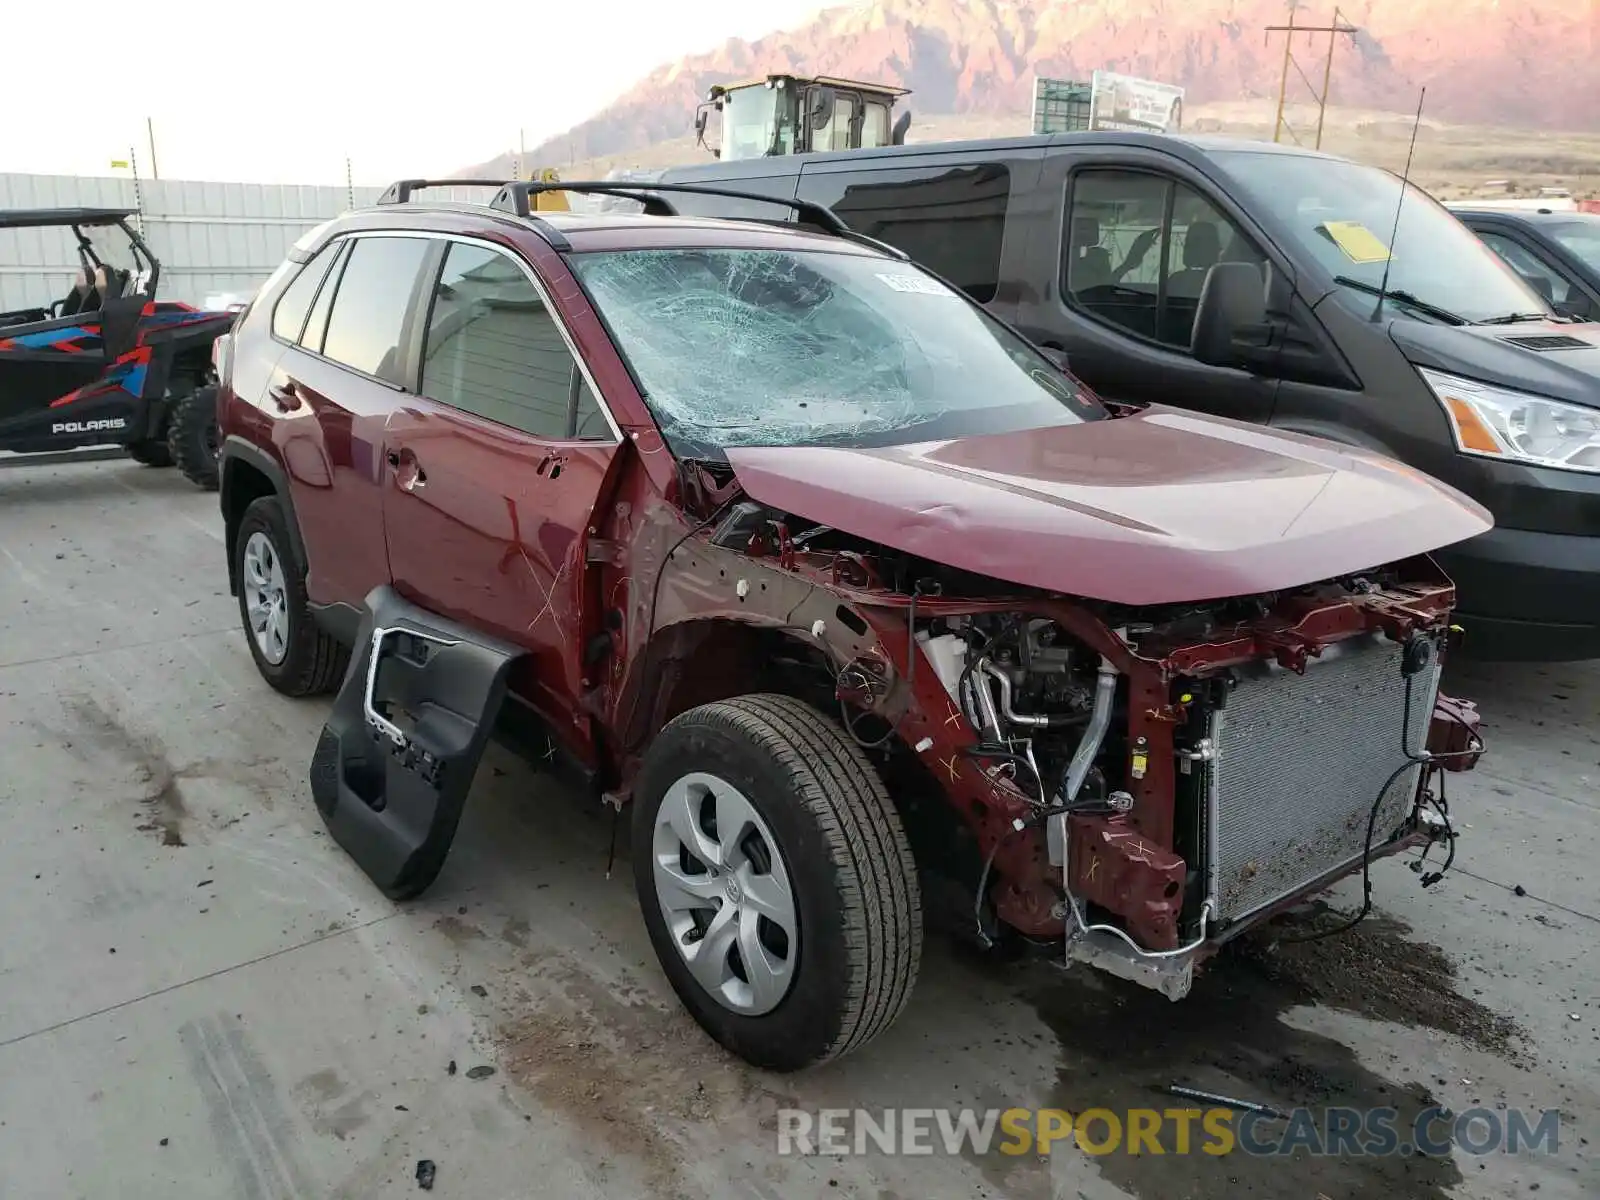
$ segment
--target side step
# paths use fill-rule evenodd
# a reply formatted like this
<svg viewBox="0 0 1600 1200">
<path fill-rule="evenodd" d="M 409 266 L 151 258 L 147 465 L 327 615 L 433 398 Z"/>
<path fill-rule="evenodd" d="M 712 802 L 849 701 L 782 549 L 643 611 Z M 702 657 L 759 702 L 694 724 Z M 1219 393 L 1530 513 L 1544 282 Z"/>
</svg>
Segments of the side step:
<svg viewBox="0 0 1600 1200">
<path fill-rule="evenodd" d="M 332 836 L 386 895 L 397 900 L 418 896 L 437 878 L 455 835 L 468 792 L 505 693 L 510 664 L 525 651 L 410 604 L 386 585 L 368 594 L 355 655 L 316 748 L 309 774 L 313 796 Z"/>
</svg>

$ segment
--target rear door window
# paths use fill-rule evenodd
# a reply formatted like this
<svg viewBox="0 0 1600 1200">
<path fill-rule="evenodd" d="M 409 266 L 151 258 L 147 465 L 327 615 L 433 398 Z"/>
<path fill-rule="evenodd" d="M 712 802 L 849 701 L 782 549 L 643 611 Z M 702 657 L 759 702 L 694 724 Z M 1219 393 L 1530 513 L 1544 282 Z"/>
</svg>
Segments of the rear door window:
<svg viewBox="0 0 1600 1200">
<path fill-rule="evenodd" d="M 900 248 L 925 267 L 967 292 L 978 303 L 990 303 L 997 294 L 1010 189 L 1010 171 L 1001 162 L 957 167 L 935 165 L 918 168 L 857 172 L 807 171 L 802 175 L 799 196 L 831 207 L 852 229 Z"/>
<path fill-rule="evenodd" d="M 1248 262 L 1264 268 L 1265 257 L 1217 207 L 1193 188 L 1163 176 L 1146 172 L 1095 169 L 1078 172 L 1073 179 L 1065 242 L 1063 291 L 1072 305 L 1096 319 L 1152 341 L 1183 350 L 1189 347 L 1199 295 L 1211 266 L 1223 261 Z"/>
<path fill-rule="evenodd" d="M 597 400 L 542 295 L 521 266 L 504 253 L 478 244 L 451 243 L 431 303 L 423 349 L 421 392 L 426 397 L 537 437 L 555 440 L 613 440 L 614 435 Z"/>
<path fill-rule="evenodd" d="M 416 237 L 364 236 L 355 239 L 343 270 L 329 316 L 322 352 L 326 357 L 374 377 L 398 385 L 405 384 L 402 356 L 403 334 L 421 268 L 431 242 Z"/>
</svg>

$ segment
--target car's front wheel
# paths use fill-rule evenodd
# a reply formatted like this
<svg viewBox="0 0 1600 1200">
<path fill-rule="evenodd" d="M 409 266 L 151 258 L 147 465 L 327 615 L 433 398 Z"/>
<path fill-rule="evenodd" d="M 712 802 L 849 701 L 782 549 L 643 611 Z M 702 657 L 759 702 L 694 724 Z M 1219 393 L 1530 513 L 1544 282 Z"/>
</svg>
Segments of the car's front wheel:
<svg viewBox="0 0 1600 1200">
<path fill-rule="evenodd" d="M 339 684 L 348 662 L 348 651 L 318 626 L 311 612 L 302 573 L 296 569 L 283 507 L 275 496 L 253 500 L 242 516 L 233 549 L 240 613 L 249 648 L 260 673 L 274 688 L 290 697 L 326 693 Z"/>
<path fill-rule="evenodd" d="M 633 855 L 637 890 L 651 941 L 673 988 L 699 1024 L 721 1044 L 758 1067 L 781 1071 L 797 1070 L 854 1050 L 887 1028 L 905 1007 L 913 988 L 921 953 L 922 917 L 915 867 L 900 819 L 872 765 L 833 719 L 786 695 L 754 695 L 707 705 L 682 714 L 660 731 L 647 754 L 634 791 Z"/>
</svg>

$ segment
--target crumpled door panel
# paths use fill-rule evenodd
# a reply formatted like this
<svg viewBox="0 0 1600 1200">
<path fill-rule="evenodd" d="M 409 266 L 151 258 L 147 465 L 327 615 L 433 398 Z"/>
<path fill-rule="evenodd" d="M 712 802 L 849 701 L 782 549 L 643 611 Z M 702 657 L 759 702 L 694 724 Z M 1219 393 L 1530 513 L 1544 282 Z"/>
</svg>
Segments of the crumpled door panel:
<svg viewBox="0 0 1600 1200">
<path fill-rule="evenodd" d="M 317 747 L 309 774 L 314 799 L 333 837 L 391 900 L 412 898 L 426 889 L 439 874 L 454 837 L 472 780 L 502 701 L 511 664 L 524 651 L 406 602 L 391 587 L 382 586 L 369 593 L 356 652 Z"/>
</svg>

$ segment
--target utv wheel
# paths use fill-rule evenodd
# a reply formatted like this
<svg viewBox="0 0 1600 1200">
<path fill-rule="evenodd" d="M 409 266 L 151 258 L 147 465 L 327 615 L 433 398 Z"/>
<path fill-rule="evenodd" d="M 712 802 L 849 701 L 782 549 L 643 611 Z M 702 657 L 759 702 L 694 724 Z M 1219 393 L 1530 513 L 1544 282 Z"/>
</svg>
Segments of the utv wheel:
<svg viewBox="0 0 1600 1200">
<path fill-rule="evenodd" d="M 875 769 L 837 724 L 808 705 L 783 695 L 755 695 L 703 706 L 678 716 L 656 737 L 645 758 L 634 793 L 633 855 L 637 891 L 650 937 L 669 982 L 697 1022 L 723 1046 L 760 1068 L 791 1071 L 826 1061 L 863 1045 L 890 1025 L 908 1002 L 918 969 L 923 929 L 916 870 L 900 820 Z"/>
<path fill-rule="evenodd" d="M 214 491 L 219 488 L 219 440 L 216 416 L 216 388 L 212 385 L 178 397 L 173 401 L 168 423 L 167 444 L 171 458 L 186 479 L 205 490 Z"/>
<path fill-rule="evenodd" d="M 338 687 L 348 662 L 348 650 L 318 627 L 310 611 L 302 574 L 296 569 L 289 548 L 291 544 L 282 506 L 275 497 L 263 497 L 251 503 L 242 517 L 233 550 L 238 586 L 239 609 L 250 651 L 262 676 L 278 691 L 294 697 L 325 693 Z"/>
<path fill-rule="evenodd" d="M 173 457 L 166 441 L 151 440 L 129 444 L 126 448 L 129 457 L 141 465 L 156 468 L 167 468 L 173 466 Z"/>
</svg>

